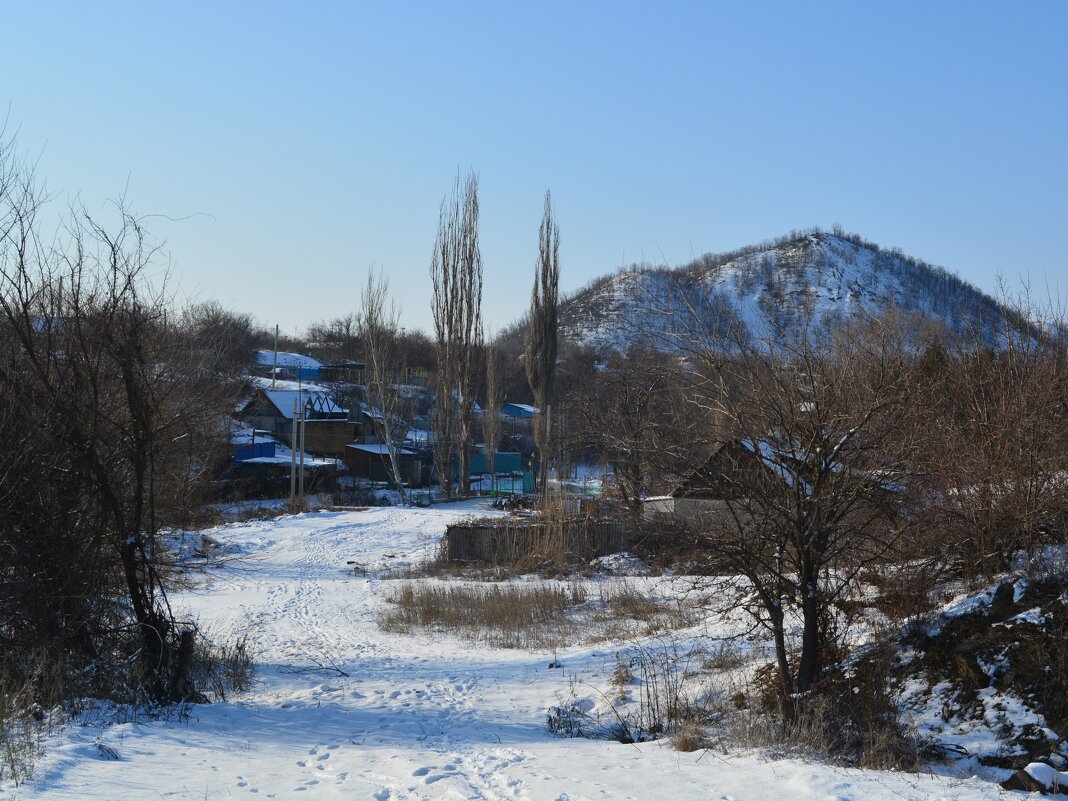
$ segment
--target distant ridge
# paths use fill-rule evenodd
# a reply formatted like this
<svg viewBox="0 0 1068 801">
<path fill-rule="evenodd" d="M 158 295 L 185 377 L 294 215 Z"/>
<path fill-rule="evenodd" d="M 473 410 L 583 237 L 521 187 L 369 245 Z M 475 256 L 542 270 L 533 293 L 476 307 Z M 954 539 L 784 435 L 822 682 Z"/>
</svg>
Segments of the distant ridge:
<svg viewBox="0 0 1068 801">
<path fill-rule="evenodd" d="M 723 254 L 707 254 L 680 268 L 633 265 L 597 279 L 560 303 L 561 335 L 571 342 L 600 350 L 624 350 L 633 343 L 646 341 L 667 348 L 688 338 L 719 330 L 732 323 L 743 323 L 751 333 L 795 336 L 893 308 L 939 322 L 951 333 L 976 333 L 985 344 L 996 345 L 1002 338 L 1009 320 L 1013 329 L 1024 330 L 1028 325 L 988 295 L 948 271 L 902 253 L 899 249 L 887 250 L 856 235 L 812 229 Z"/>
</svg>

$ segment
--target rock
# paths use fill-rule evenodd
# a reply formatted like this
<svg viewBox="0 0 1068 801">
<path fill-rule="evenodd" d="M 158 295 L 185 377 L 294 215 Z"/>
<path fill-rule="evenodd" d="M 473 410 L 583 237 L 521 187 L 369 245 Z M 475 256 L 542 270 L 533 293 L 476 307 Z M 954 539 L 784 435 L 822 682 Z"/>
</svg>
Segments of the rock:
<svg viewBox="0 0 1068 801">
<path fill-rule="evenodd" d="M 1003 582 L 997 586 L 992 600 L 990 606 L 990 616 L 997 621 L 1003 621 L 1015 614 L 1017 605 L 1015 599 L 1015 587 L 1014 582 Z"/>
<path fill-rule="evenodd" d="M 1009 790 L 1019 790 L 1027 792 L 1046 792 L 1046 786 L 1038 781 L 1022 769 L 1017 771 L 1008 779 L 1000 783 L 1003 788 Z"/>
<path fill-rule="evenodd" d="M 1068 794 L 1068 775 L 1043 762 L 1033 762 L 1014 774 L 1007 780 L 1000 785 L 1006 789 L 1057 794 Z"/>
<path fill-rule="evenodd" d="M 974 662 L 974 658 L 970 654 L 958 653 L 954 659 L 955 673 L 960 680 L 966 682 L 971 688 L 978 689 L 987 688 L 990 684 L 990 677 Z"/>
</svg>

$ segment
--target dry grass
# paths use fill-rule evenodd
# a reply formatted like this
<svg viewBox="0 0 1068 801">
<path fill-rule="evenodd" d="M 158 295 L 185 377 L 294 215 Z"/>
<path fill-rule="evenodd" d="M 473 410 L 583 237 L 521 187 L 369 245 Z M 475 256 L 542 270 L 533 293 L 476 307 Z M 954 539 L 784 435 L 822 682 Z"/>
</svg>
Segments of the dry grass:
<svg viewBox="0 0 1068 801">
<path fill-rule="evenodd" d="M 620 703 L 627 703 L 630 699 L 629 688 L 634 679 L 634 675 L 630 665 L 620 653 L 617 657 L 617 662 L 611 677 L 611 682 L 616 690 L 616 701 Z"/>
<path fill-rule="evenodd" d="M 615 740 L 625 743 L 641 742 L 666 737 L 676 738 L 679 750 L 696 750 L 707 746 L 703 724 L 708 712 L 701 704 L 699 688 L 692 680 L 699 650 L 669 638 L 663 638 L 653 643 L 634 645 L 618 653 L 610 681 L 615 689 L 612 698 L 596 687 L 573 680 L 569 695 L 562 704 L 551 709 L 546 723 L 551 732 L 564 736 Z M 589 713 L 589 698 L 578 697 L 591 689 L 609 708 Z"/>
<path fill-rule="evenodd" d="M 920 743 L 902 725 L 891 689 L 890 678 L 895 651 L 890 643 L 881 643 L 870 647 L 848 667 L 842 666 L 831 674 L 811 693 L 790 703 L 784 702 L 775 665 L 769 664 L 757 671 L 749 690 L 751 702 L 731 718 L 731 738 L 741 745 L 764 748 L 787 754 L 807 754 L 866 769 L 916 771 L 920 764 Z"/>
<path fill-rule="evenodd" d="M 646 645 L 637 645 L 630 649 L 631 660 L 635 665 L 639 681 L 638 704 L 634 720 L 635 730 L 654 738 L 675 731 L 702 718 L 706 711 L 699 700 L 699 689 L 691 680 L 700 651 L 668 639 Z"/>
<path fill-rule="evenodd" d="M 742 649 L 734 640 L 723 640 L 706 650 L 700 667 L 707 671 L 734 671 L 749 663 L 753 658 L 752 653 Z"/>
<path fill-rule="evenodd" d="M 640 589 L 631 582 L 605 582 L 598 587 L 598 608 L 590 613 L 594 639 L 603 641 L 626 640 L 657 635 L 694 625 L 698 619 L 698 611 L 695 606 L 680 600 L 658 597 Z"/>
<path fill-rule="evenodd" d="M 209 693 L 217 700 L 225 700 L 228 693 L 239 693 L 250 689 L 255 678 L 256 670 L 252 630 L 244 629 L 223 637 L 215 636 L 202 632 L 196 642 L 191 680 L 201 693 Z"/>
<path fill-rule="evenodd" d="M 0 674 L 0 781 L 10 781 L 16 788 L 32 777 L 34 764 L 42 753 L 41 741 L 52 722 L 52 716 L 46 712 L 60 691 L 62 671 L 45 657 L 38 657 L 36 665 L 29 674 L 18 677 Z"/>
<path fill-rule="evenodd" d="M 559 647 L 568 643 L 575 635 L 576 626 L 569 616 L 570 611 L 587 600 L 586 590 L 580 585 L 523 584 L 466 585 L 412 581 L 404 583 L 385 596 L 389 607 L 380 615 L 378 623 L 383 630 L 406 633 L 418 628 L 451 633 L 496 647 L 538 649 Z"/>
<path fill-rule="evenodd" d="M 698 612 L 695 606 L 650 595 L 629 582 L 602 582 L 592 597 L 582 583 L 546 580 L 525 582 L 506 581 L 507 572 L 478 573 L 478 577 L 489 583 L 454 582 L 442 580 L 451 574 L 434 570 L 427 579 L 422 571 L 395 575 L 402 582 L 385 596 L 388 606 L 379 616 L 378 624 L 384 630 L 405 633 L 425 629 L 454 634 L 497 647 L 543 649 L 585 643 L 625 640 L 657 635 L 695 624 Z"/>
<path fill-rule="evenodd" d="M 672 747 L 681 752 L 693 752 L 707 747 L 707 743 L 704 728 L 693 722 L 686 722 L 678 727 L 671 735 L 670 740 Z"/>
<path fill-rule="evenodd" d="M 865 769 L 914 771 L 920 769 L 919 745 L 904 735 L 896 719 L 888 717 L 867 717 L 862 709 L 857 717 L 838 706 L 834 699 L 818 697 L 805 701 L 795 713 L 784 717 L 771 713 L 748 710 L 735 716 L 732 721 L 731 738 L 738 745 L 766 749 L 781 755 L 807 755 Z M 860 705 L 866 705 L 866 699 L 858 698 Z"/>
</svg>

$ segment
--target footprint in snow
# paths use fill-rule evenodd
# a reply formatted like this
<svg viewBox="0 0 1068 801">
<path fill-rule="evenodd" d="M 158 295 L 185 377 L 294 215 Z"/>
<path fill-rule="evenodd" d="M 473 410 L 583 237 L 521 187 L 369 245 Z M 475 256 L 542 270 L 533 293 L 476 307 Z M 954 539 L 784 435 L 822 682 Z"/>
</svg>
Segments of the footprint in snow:
<svg viewBox="0 0 1068 801">
<path fill-rule="evenodd" d="M 431 767 L 421 767 L 412 772 L 412 777 L 420 777 L 425 776 L 431 771 Z"/>
</svg>

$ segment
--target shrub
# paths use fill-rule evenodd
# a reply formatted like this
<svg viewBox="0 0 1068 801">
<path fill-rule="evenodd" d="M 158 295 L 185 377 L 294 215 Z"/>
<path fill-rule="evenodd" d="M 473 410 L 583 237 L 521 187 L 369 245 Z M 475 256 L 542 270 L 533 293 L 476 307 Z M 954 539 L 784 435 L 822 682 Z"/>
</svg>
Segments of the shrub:
<svg viewBox="0 0 1068 801">
<path fill-rule="evenodd" d="M 802 697 L 783 699 L 774 666 L 770 665 L 757 672 L 754 686 L 757 704 L 735 717 L 732 734 L 737 741 L 755 747 L 770 747 L 780 751 L 808 753 L 863 768 L 917 770 L 920 762 L 920 744 L 902 726 L 890 687 L 894 650 L 890 642 L 875 644 L 854 657 L 852 662 L 833 671 L 811 692 Z"/>
<path fill-rule="evenodd" d="M 682 752 L 692 752 L 706 748 L 706 740 L 704 728 L 692 722 L 687 722 L 677 728 L 670 737 L 670 742 L 675 749 Z"/>
<path fill-rule="evenodd" d="M 228 693 L 240 693 L 250 689 L 255 678 L 256 668 L 254 657 L 254 640 L 250 629 L 244 629 L 223 637 L 213 637 L 206 633 L 197 638 L 190 678 L 193 686 L 197 689 L 193 700 L 205 701 L 209 698 L 203 693 L 209 693 L 217 700 L 225 700 Z"/>
<path fill-rule="evenodd" d="M 34 667 L 25 673 L 17 675 L 10 673 L 0 674 L 0 781 L 7 779 L 17 787 L 31 777 L 34 764 L 41 753 L 41 739 L 52 717 L 47 711 L 62 694 L 62 666 L 43 657 L 34 660 Z"/>
</svg>

